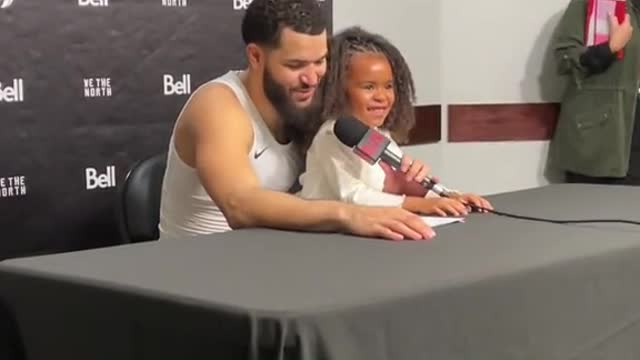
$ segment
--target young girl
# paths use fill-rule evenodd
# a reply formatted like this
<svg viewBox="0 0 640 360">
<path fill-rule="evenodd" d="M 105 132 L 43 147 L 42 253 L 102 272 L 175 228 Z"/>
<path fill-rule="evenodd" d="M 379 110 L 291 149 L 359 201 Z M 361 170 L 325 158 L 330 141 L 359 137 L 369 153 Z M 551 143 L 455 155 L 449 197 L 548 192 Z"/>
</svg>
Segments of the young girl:
<svg viewBox="0 0 640 360">
<path fill-rule="evenodd" d="M 415 121 L 412 103 L 415 96 L 414 85 L 410 70 L 397 48 L 380 35 L 370 33 L 358 27 L 352 27 L 341 32 L 332 39 L 327 75 L 324 80 L 321 97 L 323 102 L 322 119 L 328 119 L 319 128 L 307 152 L 306 170 L 300 179 L 302 189 L 298 195 L 310 199 L 338 200 L 361 205 L 401 207 L 417 213 L 445 216 L 466 216 L 468 209 L 464 203 L 491 209 L 489 202 L 475 195 L 456 193 L 453 198 L 443 198 L 423 188 L 413 177 L 415 173 L 408 175 L 406 160 L 401 170 L 396 172 L 383 162 L 370 165 L 337 139 L 333 132 L 335 121 L 340 115 L 351 115 L 371 127 L 376 129 L 392 140 L 390 147 L 396 154 L 403 154 L 395 141 L 405 142 Z"/>
</svg>

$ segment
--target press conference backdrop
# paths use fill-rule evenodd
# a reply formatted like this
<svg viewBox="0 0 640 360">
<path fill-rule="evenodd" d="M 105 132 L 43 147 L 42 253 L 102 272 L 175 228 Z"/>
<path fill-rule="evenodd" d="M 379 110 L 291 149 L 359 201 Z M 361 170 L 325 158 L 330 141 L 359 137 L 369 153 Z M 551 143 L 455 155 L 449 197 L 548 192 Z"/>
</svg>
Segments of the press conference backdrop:
<svg viewBox="0 0 640 360">
<path fill-rule="evenodd" d="M 118 242 L 115 208 L 116 190 L 123 180 L 129 167 L 136 161 L 166 150 L 172 126 L 180 109 L 191 92 L 201 84 L 229 70 L 244 67 L 240 24 L 244 11 L 252 0 L 0 0 L 0 211 L 0 259 L 48 252 L 65 251 L 111 245 Z M 331 0 L 325 0 L 321 2 L 331 20 Z"/>
</svg>

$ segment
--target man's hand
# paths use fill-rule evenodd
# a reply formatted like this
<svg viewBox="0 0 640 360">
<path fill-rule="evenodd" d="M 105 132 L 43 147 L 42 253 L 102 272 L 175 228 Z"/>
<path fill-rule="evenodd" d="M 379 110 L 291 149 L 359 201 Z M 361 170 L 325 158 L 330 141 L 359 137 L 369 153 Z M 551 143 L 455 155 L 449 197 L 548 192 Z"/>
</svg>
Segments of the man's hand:
<svg viewBox="0 0 640 360">
<path fill-rule="evenodd" d="M 361 236 L 385 238 L 391 240 L 417 240 L 430 239 L 435 236 L 435 232 L 417 215 L 400 208 L 384 207 L 366 207 L 351 205 L 346 207 L 345 219 L 344 223 L 346 231 L 352 234 Z"/>
<path fill-rule="evenodd" d="M 632 37 L 633 29 L 630 23 L 630 15 L 627 13 L 623 22 L 619 24 L 617 17 L 613 14 L 609 16 L 610 35 L 609 40 L 609 46 L 612 52 L 615 53 L 621 50 L 625 47 Z"/>
<path fill-rule="evenodd" d="M 472 205 L 484 209 L 493 210 L 491 203 L 487 200 L 475 194 L 469 193 L 464 193 L 462 194 L 455 194 L 451 196 L 451 198 L 458 200 L 465 204 Z"/>
</svg>

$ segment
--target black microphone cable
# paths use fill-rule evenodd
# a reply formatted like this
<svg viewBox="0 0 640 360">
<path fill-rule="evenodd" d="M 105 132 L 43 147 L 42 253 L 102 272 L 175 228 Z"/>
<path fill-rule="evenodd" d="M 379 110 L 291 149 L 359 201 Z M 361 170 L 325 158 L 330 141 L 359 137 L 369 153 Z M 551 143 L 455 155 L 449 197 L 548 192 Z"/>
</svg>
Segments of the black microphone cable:
<svg viewBox="0 0 640 360">
<path fill-rule="evenodd" d="M 465 205 L 469 207 L 473 210 L 479 212 L 484 212 L 491 213 L 495 215 L 524 220 L 566 225 L 567 224 L 578 224 L 601 223 L 616 223 L 636 225 L 640 226 L 640 221 L 627 220 L 623 219 L 592 219 L 570 220 L 562 220 L 528 216 L 521 215 L 504 212 L 485 208 L 474 205 L 466 204 Z"/>
</svg>

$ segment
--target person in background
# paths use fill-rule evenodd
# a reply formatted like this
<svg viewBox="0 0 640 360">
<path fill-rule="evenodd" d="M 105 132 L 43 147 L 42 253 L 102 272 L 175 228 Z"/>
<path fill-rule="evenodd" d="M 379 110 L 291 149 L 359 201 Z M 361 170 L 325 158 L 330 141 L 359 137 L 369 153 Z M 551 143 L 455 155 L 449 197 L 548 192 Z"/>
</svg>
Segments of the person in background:
<svg viewBox="0 0 640 360">
<path fill-rule="evenodd" d="M 562 171 L 568 183 L 620 184 L 640 185 L 640 125 L 638 109 L 640 38 L 633 30 L 640 18 L 640 0 L 626 0 L 627 14 L 621 23 L 613 14 L 609 14 L 609 41 L 597 45 L 585 46 L 585 26 L 587 19 L 587 0 L 572 0 L 562 16 L 553 45 L 559 63 L 560 73 L 568 78 L 568 85 L 563 96 L 557 126 L 550 145 L 549 159 L 551 167 Z M 617 54 L 622 51 L 620 59 Z"/>
<path fill-rule="evenodd" d="M 376 129 L 392 140 L 389 146 L 397 154 L 403 153 L 395 141 L 404 142 L 415 122 L 413 106 L 414 96 L 414 84 L 409 67 L 398 49 L 382 36 L 368 32 L 359 27 L 351 27 L 342 31 L 331 40 L 331 47 L 329 69 L 322 86 L 323 110 L 319 128 L 312 140 L 306 157 L 306 170 L 299 180 L 302 188 L 299 194 L 302 198 L 311 199 L 338 200 L 354 204 L 403 208 L 416 213 L 446 216 L 463 216 L 468 214 L 468 204 L 491 209 L 491 204 L 485 199 L 473 194 L 454 193 L 451 198 L 441 197 L 427 190 L 413 177 L 405 173 L 409 164 L 403 163 L 400 170 L 396 172 L 385 163 L 379 162 L 372 166 L 339 141 L 333 131 L 335 120 L 342 115 L 351 115 L 368 126 Z"/>
<path fill-rule="evenodd" d="M 254 0 L 247 9 L 242 22 L 242 31 L 248 66 L 243 70 L 233 70 L 201 86 L 191 95 L 178 117 L 169 144 L 167 166 L 162 187 L 159 230 L 161 239 L 178 239 L 200 234 L 208 234 L 242 228 L 261 227 L 292 230 L 345 232 L 363 236 L 415 240 L 433 238 L 434 232 L 420 217 L 402 209 L 357 206 L 335 201 L 308 201 L 295 196 L 291 190 L 301 171 L 302 162 L 298 144 L 313 110 L 315 92 L 326 71 L 327 43 L 327 25 L 321 8 L 315 0 Z M 415 176 L 427 173 L 424 169 L 413 166 L 410 172 Z"/>
</svg>

